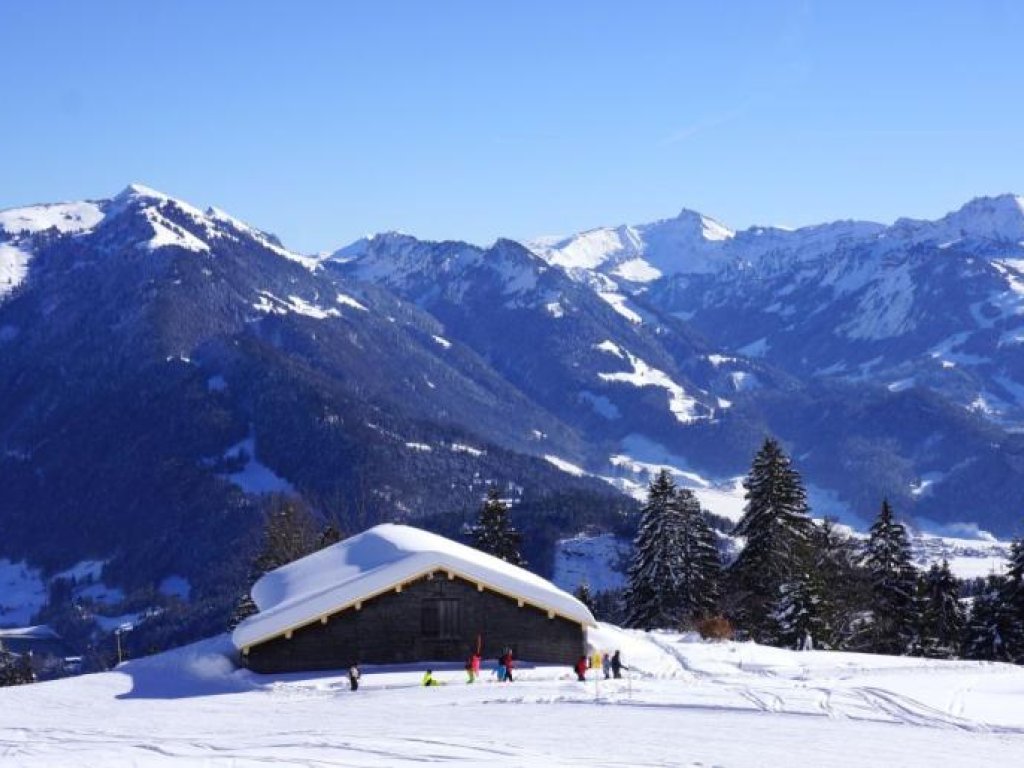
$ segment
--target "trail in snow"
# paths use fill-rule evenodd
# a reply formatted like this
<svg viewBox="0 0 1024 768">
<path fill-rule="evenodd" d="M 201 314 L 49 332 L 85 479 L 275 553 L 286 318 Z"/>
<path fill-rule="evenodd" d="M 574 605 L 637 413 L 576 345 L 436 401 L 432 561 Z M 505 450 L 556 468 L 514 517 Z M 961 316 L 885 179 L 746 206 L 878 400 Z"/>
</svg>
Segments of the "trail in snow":
<svg viewBox="0 0 1024 768">
<path fill-rule="evenodd" d="M 910 696 L 877 686 L 849 685 L 848 681 L 857 680 L 855 673 L 834 681 L 836 688 L 810 687 L 798 680 L 810 678 L 810 668 L 805 668 L 795 677 L 779 676 L 770 669 L 762 667 L 744 668 L 741 660 L 729 673 L 716 675 L 698 668 L 684 649 L 693 646 L 652 634 L 649 641 L 675 658 L 687 673 L 704 682 L 735 693 L 752 704 L 758 711 L 795 714 L 810 714 L 815 710 L 830 718 L 863 719 L 906 724 L 925 727 L 988 733 L 1024 733 L 1024 721 L 1018 727 L 980 722 L 964 716 L 966 697 L 973 690 L 974 680 L 968 676 L 969 685 L 957 687 L 943 706 L 933 706 Z M 861 671 L 873 675 L 886 672 L 906 675 L 910 670 L 925 675 L 956 673 L 964 668 L 975 669 L 978 665 L 967 662 L 926 662 L 889 669 L 877 669 L 870 666 L 870 656 L 865 656 Z M 812 706 L 808 706 L 808 693 L 818 696 Z M 1023 686 L 1018 704 L 1024 706 Z M 803 654 L 793 653 L 794 659 L 799 660 Z M 828 652 L 818 652 L 819 656 L 828 656 Z M 749 682 L 744 678 L 754 678 L 755 682 Z M 857 654 L 836 654 L 848 656 Z"/>
</svg>

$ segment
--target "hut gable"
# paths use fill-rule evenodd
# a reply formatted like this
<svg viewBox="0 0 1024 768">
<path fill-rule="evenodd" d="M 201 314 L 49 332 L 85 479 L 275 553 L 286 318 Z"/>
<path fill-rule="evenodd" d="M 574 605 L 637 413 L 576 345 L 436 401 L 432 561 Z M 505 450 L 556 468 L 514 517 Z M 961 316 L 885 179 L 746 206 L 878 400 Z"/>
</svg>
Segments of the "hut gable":
<svg viewBox="0 0 1024 768">
<path fill-rule="evenodd" d="M 326 622 L 328 617 L 349 609 L 361 610 L 363 603 L 388 593 L 400 593 L 403 586 L 442 573 L 446 579 L 475 585 L 476 589 L 496 593 L 545 615 L 583 627 L 595 625 L 594 617 L 582 603 L 539 576 L 474 549 L 429 532 L 403 525 L 385 523 L 266 574 L 253 586 L 252 595 L 259 612 L 243 621 L 234 631 L 232 638 L 236 647 L 245 652 L 252 647 L 280 637 L 288 638 L 304 627 Z"/>
</svg>

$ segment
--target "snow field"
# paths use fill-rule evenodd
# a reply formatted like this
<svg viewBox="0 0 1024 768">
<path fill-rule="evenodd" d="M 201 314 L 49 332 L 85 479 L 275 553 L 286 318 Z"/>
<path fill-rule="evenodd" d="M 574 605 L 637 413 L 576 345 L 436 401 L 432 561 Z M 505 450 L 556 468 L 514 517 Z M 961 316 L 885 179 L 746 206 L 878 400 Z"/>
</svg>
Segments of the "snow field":
<svg viewBox="0 0 1024 768">
<path fill-rule="evenodd" d="M 706 644 L 689 635 L 632 632 L 601 624 L 590 639 L 601 650 L 621 649 L 631 679 L 577 683 L 567 667 L 523 665 L 512 684 L 495 683 L 488 659 L 482 682 L 468 686 L 458 664 L 432 664 L 443 687 L 424 689 L 418 684 L 425 664 L 412 667 L 366 667 L 360 691 L 352 693 L 342 672 L 261 676 L 233 668 L 225 636 L 120 666 L 116 671 L 0 691 L 0 762 L 5 766 L 345 766 L 392 766 L 429 763 L 471 766 L 796 766 L 899 766 L 911 768 L 1017 764 L 1024 748 L 1024 669 L 1002 665 L 821 652 L 793 652 L 743 643 Z"/>
</svg>

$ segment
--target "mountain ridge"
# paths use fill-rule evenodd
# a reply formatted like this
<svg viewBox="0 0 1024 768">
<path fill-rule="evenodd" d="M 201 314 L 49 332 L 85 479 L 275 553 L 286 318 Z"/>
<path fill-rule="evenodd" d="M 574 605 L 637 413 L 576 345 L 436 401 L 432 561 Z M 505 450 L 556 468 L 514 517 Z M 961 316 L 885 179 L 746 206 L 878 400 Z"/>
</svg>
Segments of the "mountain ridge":
<svg viewBox="0 0 1024 768">
<path fill-rule="evenodd" d="M 986 507 L 964 519 L 1007 532 L 1014 520 L 1002 505 L 1020 483 L 1013 429 L 1021 416 L 1024 373 L 1016 361 L 1018 267 L 1004 242 L 984 238 L 950 246 L 938 236 L 976 220 L 982 233 L 1010 231 L 1019 197 L 977 198 L 923 242 L 904 237 L 894 250 L 883 225 L 844 221 L 793 230 L 754 228 L 735 233 L 687 208 L 671 221 L 699 237 L 698 250 L 761 241 L 759 261 L 734 259 L 720 269 L 632 281 L 594 269 L 561 267 L 513 239 L 500 239 L 487 248 L 459 241 L 431 242 L 398 232 L 380 233 L 319 256 L 293 253 L 277 239 L 217 208 L 202 209 L 142 185 L 131 185 L 109 200 L 24 207 L 0 213 L 0 253 L 28 253 L 23 277 L 0 298 L 0 345 L 12 352 L 31 344 L 35 357 L 0 377 L 12 402 L 24 403 L 28 413 L 0 425 L 8 454 L 30 453 L 15 426 L 43 412 L 19 381 L 31 372 L 51 391 L 44 361 L 83 352 L 61 364 L 98 388 L 89 356 L 155 371 L 173 360 L 231 388 L 245 389 L 226 365 L 262 380 L 253 360 L 290 367 L 315 389 L 327 387 L 351 407 L 378 413 L 363 420 L 399 447 L 430 444 L 438 425 L 463 431 L 449 443 L 486 443 L 570 476 L 574 466 L 623 489 L 644 481 L 625 467 L 652 465 L 668 458 L 707 482 L 728 481 L 740 472 L 761 435 L 775 432 L 806 460 L 810 480 L 839 493 L 861 517 L 869 500 L 885 491 L 913 514 L 946 523 L 957 522 L 941 495 L 958 477 Z M 305 469 L 293 464 L 272 434 L 263 434 L 250 404 L 231 403 L 232 427 L 215 440 L 224 452 L 254 432 L 260 461 L 296 488 Z M 886 427 L 900 407 L 931 414 L 887 442 Z M 861 469 L 830 468 L 822 456 L 858 453 Z M 659 242 L 681 264 L 692 256 L 687 238 Z M 384 413 L 436 425 L 427 429 L 381 426 Z M 825 408 L 850 435 L 815 425 L 815 409 Z M 89 348 L 75 334 L 102 316 L 93 332 L 102 342 Z M 952 314 L 936 302 L 917 304 L 937 291 L 960 308 Z M 969 460 L 972 450 L 998 457 L 992 465 Z M 768 241 L 795 239 L 799 247 L 777 248 Z M 400 498 L 392 499 L 409 510 L 424 502 Z M 864 485 L 850 471 L 879 475 Z M 900 230 L 935 227 L 901 220 Z"/>
</svg>

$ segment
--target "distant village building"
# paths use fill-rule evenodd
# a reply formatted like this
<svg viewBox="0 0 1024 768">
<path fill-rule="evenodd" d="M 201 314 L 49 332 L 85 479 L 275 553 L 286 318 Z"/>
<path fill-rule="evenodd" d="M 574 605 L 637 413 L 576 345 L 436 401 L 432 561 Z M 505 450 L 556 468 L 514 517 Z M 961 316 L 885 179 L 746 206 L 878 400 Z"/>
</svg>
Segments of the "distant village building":
<svg viewBox="0 0 1024 768">
<path fill-rule="evenodd" d="M 587 627 L 596 625 L 594 617 L 581 602 L 535 574 L 449 539 L 409 526 L 383 524 L 268 573 L 255 583 L 251 593 L 259 612 L 240 623 L 231 636 L 246 665 L 258 673 L 343 668 L 355 663 L 395 663 L 421 661 L 464 661 L 474 650 L 492 659 L 509 647 L 522 660 L 571 664 L 585 651 Z"/>
<path fill-rule="evenodd" d="M 55 630 L 45 625 L 15 628 L 0 628 L 0 650 L 19 656 L 29 656 L 32 670 L 39 679 L 46 679 L 80 671 L 81 658 L 69 655 L 71 651 L 65 642 Z"/>
</svg>

